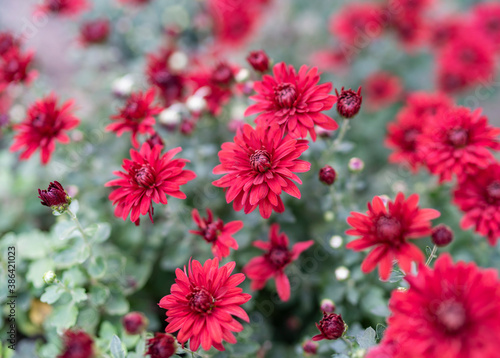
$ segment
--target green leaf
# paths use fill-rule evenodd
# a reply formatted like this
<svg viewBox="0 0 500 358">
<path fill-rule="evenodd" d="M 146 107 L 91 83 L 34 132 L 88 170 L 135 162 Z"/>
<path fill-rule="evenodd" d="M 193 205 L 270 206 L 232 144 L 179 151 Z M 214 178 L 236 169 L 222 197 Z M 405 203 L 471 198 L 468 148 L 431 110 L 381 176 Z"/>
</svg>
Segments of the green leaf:
<svg viewBox="0 0 500 358">
<path fill-rule="evenodd" d="M 96 257 L 91 257 L 91 258 L 88 264 L 88 268 L 87 270 L 90 276 L 97 279 L 103 277 L 106 271 L 106 263 L 101 255 Z"/>
<path fill-rule="evenodd" d="M 75 222 L 71 220 L 72 221 L 61 221 L 57 223 L 54 227 L 53 232 L 54 232 L 54 236 L 60 240 L 64 240 L 75 237 L 76 237 L 82 234 L 77 230 L 77 227 L 75 223 Z"/>
<path fill-rule="evenodd" d="M 368 327 L 364 332 L 356 336 L 356 340 L 362 349 L 367 349 L 375 345 L 376 345 L 376 332 L 372 327 Z"/>
<path fill-rule="evenodd" d="M 384 325 L 379 323 L 376 327 L 376 332 L 377 340 L 379 343 L 382 339 L 385 331 L 387 327 Z"/>
<path fill-rule="evenodd" d="M 97 306 L 103 305 L 106 301 L 108 298 L 110 293 L 109 289 L 105 286 L 99 285 L 93 285 L 90 290 L 89 294 L 89 298 L 92 305 Z"/>
<path fill-rule="evenodd" d="M 75 325 L 78 314 L 78 310 L 77 306 L 71 303 L 68 303 L 55 308 L 51 316 L 49 321 L 51 326 L 55 327 L 58 333 L 62 334 L 65 330 Z"/>
<path fill-rule="evenodd" d="M 90 241 L 93 243 L 100 243 L 105 241 L 109 238 L 111 231 L 111 227 L 109 223 L 101 223 L 93 224 L 84 230 L 85 233 L 90 237 Z"/>
<path fill-rule="evenodd" d="M 90 251 L 89 247 L 80 236 L 73 241 L 69 247 L 64 250 L 57 253 L 54 257 L 54 261 L 59 268 L 65 268 L 70 267 L 76 264 L 81 264 L 89 257 Z"/>
<path fill-rule="evenodd" d="M 117 290 L 112 290 L 110 296 L 105 305 L 105 308 L 108 314 L 113 315 L 121 315 L 126 314 L 129 310 L 129 303 L 121 292 Z"/>
<path fill-rule="evenodd" d="M 72 298 L 74 303 L 79 303 L 79 302 L 87 300 L 87 298 L 88 298 L 84 288 L 77 288 L 72 291 Z"/>
<path fill-rule="evenodd" d="M 111 340 L 113 336 L 117 333 L 113 325 L 108 321 L 104 321 L 101 325 L 99 331 L 99 337 L 104 340 L 108 340 L 107 341 Z"/>
<path fill-rule="evenodd" d="M 110 345 L 110 351 L 113 357 L 114 358 L 125 358 L 126 353 L 122 345 L 121 341 L 119 337 L 115 335 L 113 335 Z"/>
<path fill-rule="evenodd" d="M 40 298 L 41 301 L 51 305 L 55 303 L 61 296 L 65 291 L 64 288 L 58 285 L 51 285 L 46 288 L 45 291 Z"/>
<path fill-rule="evenodd" d="M 38 260 L 30 264 L 29 269 L 26 275 L 27 280 L 32 283 L 35 288 L 42 288 L 45 284 L 43 277 L 44 273 L 50 270 L 54 270 L 54 264 L 52 260 L 53 259 L 45 258 L 44 259 Z"/>
</svg>

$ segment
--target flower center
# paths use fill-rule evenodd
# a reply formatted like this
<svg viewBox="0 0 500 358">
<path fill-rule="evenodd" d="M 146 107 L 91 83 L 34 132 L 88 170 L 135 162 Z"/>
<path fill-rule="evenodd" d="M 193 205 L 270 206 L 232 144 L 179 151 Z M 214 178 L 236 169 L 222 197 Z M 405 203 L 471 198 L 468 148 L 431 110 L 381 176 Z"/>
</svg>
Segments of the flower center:
<svg viewBox="0 0 500 358">
<path fill-rule="evenodd" d="M 195 287 L 186 297 L 189 301 L 189 305 L 191 309 L 197 312 L 202 313 L 206 313 L 210 311 L 214 308 L 215 304 L 215 300 L 213 297 L 205 288 Z"/>
<path fill-rule="evenodd" d="M 383 239 L 390 241 L 396 241 L 401 235 L 401 225 L 399 220 L 393 217 L 385 216 L 381 216 L 377 221 L 376 227 L 377 235 Z"/>
<path fill-rule="evenodd" d="M 209 223 L 206 229 L 204 229 L 203 234 L 204 239 L 208 242 L 212 242 L 216 241 L 222 230 L 223 226 L 223 222 L 220 218 L 215 222 Z"/>
<path fill-rule="evenodd" d="M 416 142 L 417 138 L 420 133 L 420 131 L 414 128 L 410 129 L 409 129 L 404 132 L 404 148 L 409 151 L 414 151 L 416 148 Z"/>
<path fill-rule="evenodd" d="M 135 175 L 135 179 L 138 185 L 143 187 L 146 188 L 151 188 L 155 183 L 155 177 L 153 173 L 153 171 L 150 165 L 148 164 L 143 164 L 140 168 L 136 170 Z"/>
<path fill-rule="evenodd" d="M 277 86 L 274 89 L 275 98 L 280 106 L 280 107 L 285 108 L 291 108 L 297 98 L 297 94 L 296 89 L 294 85 L 290 83 L 282 83 Z"/>
<path fill-rule="evenodd" d="M 271 250 L 267 255 L 268 260 L 277 268 L 281 268 L 283 267 L 290 262 L 290 254 L 288 249 L 284 247 L 279 247 L 279 246 L 271 249 Z"/>
<path fill-rule="evenodd" d="M 62 7 L 61 0 L 50 0 L 48 4 L 48 8 L 52 11 L 57 11 L 61 10 Z"/>
<path fill-rule="evenodd" d="M 445 328 L 449 333 L 455 333 L 463 327 L 466 322 L 466 313 L 465 309 L 462 304 L 453 300 L 448 300 L 441 303 L 438 307 L 436 311 L 436 316 L 438 320 Z"/>
<path fill-rule="evenodd" d="M 270 154 L 265 150 L 256 150 L 250 157 L 250 162 L 252 169 L 259 172 L 260 173 L 264 173 L 270 169 L 272 165 L 271 166 Z"/>
<path fill-rule="evenodd" d="M 457 148 L 462 148 L 466 146 L 467 144 L 468 138 L 468 134 L 466 130 L 464 129 L 458 128 L 456 129 L 452 129 L 448 134 L 448 138 L 452 145 Z"/>
<path fill-rule="evenodd" d="M 218 65 L 212 74 L 212 81 L 216 83 L 217 85 L 221 85 L 223 86 L 227 85 L 232 81 L 233 77 L 233 73 L 231 69 L 228 65 L 222 63 Z"/>
<path fill-rule="evenodd" d="M 500 181 L 494 181 L 494 182 L 488 185 L 487 190 L 488 198 L 492 200 L 493 201 L 500 200 Z"/>
</svg>

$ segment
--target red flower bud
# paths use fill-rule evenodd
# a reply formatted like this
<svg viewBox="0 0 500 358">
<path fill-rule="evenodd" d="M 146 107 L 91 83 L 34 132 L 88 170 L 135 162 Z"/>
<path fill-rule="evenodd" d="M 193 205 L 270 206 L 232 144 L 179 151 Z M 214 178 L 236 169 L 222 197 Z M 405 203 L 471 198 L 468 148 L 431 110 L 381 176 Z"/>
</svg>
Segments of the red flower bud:
<svg viewBox="0 0 500 358">
<path fill-rule="evenodd" d="M 432 241 L 436 246 L 441 247 L 446 246 L 452 242 L 454 235 L 453 236 L 453 231 L 447 226 L 443 224 L 440 224 L 433 229 L 431 239 L 432 237 Z"/>
<path fill-rule="evenodd" d="M 127 334 L 132 335 L 140 334 L 147 328 L 148 322 L 147 318 L 143 314 L 139 312 L 130 312 L 123 317 L 122 322 L 124 328 Z"/>
<path fill-rule="evenodd" d="M 359 111 L 361 107 L 362 101 L 361 91 L 361 87 L 359 87 L 357 93 L 350 89 L 345 91 L 343 86 L 340 93 L 340 95 L 336 89 L 335 91 L 338 97 L 337 102 L 337 110 L 339 114 L 343 117 L 348 119 L 354 117 Z"/>
<path fill-rule="evenodd" d="M 262 50 L 257 50 L 259 51 L 251 51 L 247 58 L 248 63 L 253 67 L 253 69 L 259 72 L 266 72 L 268 71 L 270 62 L 268 57 L 266 53 Z"/>
<path fill-rule="evenodd" d="M 336 173 L 334 169 L 330 166 L 328 165 L 320 169 L 319 174 L 319 180 L 325 184 L 327 185 L 331 185 L 335 182 L 336 178 Z"/>
</svg>

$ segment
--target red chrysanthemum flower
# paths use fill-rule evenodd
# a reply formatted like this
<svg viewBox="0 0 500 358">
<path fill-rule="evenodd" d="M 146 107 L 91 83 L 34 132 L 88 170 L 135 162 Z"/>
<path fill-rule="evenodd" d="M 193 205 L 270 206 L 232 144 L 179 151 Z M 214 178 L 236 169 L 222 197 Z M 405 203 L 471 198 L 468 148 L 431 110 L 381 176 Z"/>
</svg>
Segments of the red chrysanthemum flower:
<svg viewBox="0 0 500 358">
<path fill-rule="evenodd" d="M 56 358 L 93 358 L 95 355 L 93 346 L 94 344 L 93 340 L 86 332 L 79 330 L 67 330 L 64 334 L 62 339 L 63 341 L 63 348 L 61 353 Z"/>
<path fill-rule="evenodd" d="M 483 168 L 495 160 L 488 148 L 500 151 L 500 142 L 496 139 L 500 133 L 500 129 L 489 126 L 487 117 L 481 115 L 480 109 L 473 112 L 469 109 L 464 107 L 455 107 L 440 112 L 427 123 L 422 135 L 418 139 L 420 148 L 426 159 L 425 162 L 431 173 L 438 175 L 440 182 L 451 180 L 453 174 L 460 176 L 474 173 L 479 168 Z"/>
<path fill-rule="evenodd" d="M 491 245 L 496 245 L 500 235 L 500 163 L 495 163 L 484 169 L 479 171 L 473 176 L 469 176 L 459 183 L 454 192 L 454 202 L 465 214 L 461 221 L 461 228 L 466 229 L 473 227 L 479 233 L 487 237 Z"/>
<path fill-rule="evenodd" d="M 389 0 L 388 5 L 389 9 L 397 9 L 402 12 L 409 15 L 420 15 L 424 11 L 428 10 L 434 1 L 435 0 Z"/>
<path fill-rule="evenodd" d="M 125 158 L 121 167 L 125 170 L 112 172 L 121 178 L 107 182 L 104 186 L 120 186 L 109 195 L 109 199 L 113 201 L 113 205 L 117 204 L 114 216 L 121 217 L 126 220 L 130 212 L 130 220 L 139 226 L 139 216 L 148 214 L 152 222 L 153 209 L 152 202 L 167 205 L 167 195 L 181 199 L 185 199 L 186 195 L 180 191 L 180 186 L 197 177 L 193 171 L 183 169 L 188 160 L 184 159 L 172 159 L 177 153 L 181 152 L 182 148 L 177 147 L 161 155 L 162 147 L 157 145 L 152 148 L 145 142 L 139 152 L 133 149 L 130 150 L 131 160 Z"/>
<path fill-rule="evenodd" d="M 212 211 L 207 208 L 206 210 L 207 214 L 207 218 L 201 218 L 197 209 L 193 209 L 192 213 L 192 217 L 200 230 L 190 230 L 190 233 L 196 234 L 202 236 L 205 240 L 207 242 L 212 244 L 212 251 L 215 257 L 221 259 L 230 255 L 229 247 L 238 250 L 238 245 L 236 241 L 232 236 L 236 232 L 243 228 L 243 221 L 233 221 L 226 224 L 219 218 L 215 221 L 214 220 Z"/>
<path fill-rule="evenodd" d="M 397 38 L 406 50 L 410 52 L 425 42 L 429 36 L 429 27 L 424 17 L 419 14 L 415 14 L 403 12 L 403 13 L 396 16 L 391 20 L 391 25 L 396 34 Z"/>
<path fill-rule="evenodd" d="M 168 358 L 172 356 L 176 353 L 177 347 L 175 337 L 169 334 L 159 333 L 155 333 L 154 337 L 147 340 L 147 349 L 146 354 L 150 356 L 150 358 Z"/>
<path fill-rule="evenodd" d="M 497 358 L 500 345 L 498 338 L 500 334 L 500 283 L 497 270 L 478 268 L 475 263 L 453 263 L 448 253 L 437 259 L 433 270 L 420 264 L 418 275 L 405 277 L 411 287 L 406 291 L 393 291 L 388 308 L 393 312 L 388 320 L 388 327 L 384 334 L 384 340 L 395 342 L 394 358 L 429 358 L 433 357 L 454 358 Z"/>
<path fill-rule="evenodd" d="M 222 107 L 229 102 L 233 94 L 233 86 L 235 75 L 237 74 L 238 68 L 230 65 L 224 62 L 222 62 L 211 68 L 207 68 L 203 65 L 199 70 L 192 72 L 189 78 L 193 85 L 193 92 L 200 90 L 208 89 L 208 93 L 204 96 L 209 110 L 214 115 L 218 115 L 222 112 Z"/>
<path fill-rule="evenodd" d="M 262 12 L 260 8 L 261 4 L 254 2 L 250 2 L 242 0 L 207 0 L 207 9 L 213 21 L 213 29 L 216 47 L 221 48 L 232 48 L 241 46 L 247 42 L 249 38 L 253 35 L 259 23 Z"/>
<path fill-rule="evenodd" d="M 373 111 L 375 111 L 389 106 L 400 99 L 403 89 L 400 79 L 395 75 L 385 72 L 376 72 L 368 77 L 363 85 L 364 97 L 366 100 L 367 107 Z"/>
<path fill-rule="evenodd" d="M 29 70 L 29 66 L 31 65 L 34 54 L 33 52 L 28 52 L 23 55 L 17 47 L 13 47 L 0 58 L 0 93 L 10 84 L 19 83 L 23 83 L 28 86 L 32 80 L 36 78 L 37 74 L 36 70 Z"/>
<path fill-rule="evenodd" d="M 248 214 L 258 207 L 262 217 L 269 218 L 273 209 L 279 213 L 284 212 L 284 206 L 280 196 L 283 191 L 295 197 L 300 199 L 300 191 L 292 181 L 303 184 L 295 173 L 307 172 L 310 168 L 310 163 L 297 159 L 308 147 L 306 140 L 296 140 L 288 136 L 282 137 L 280 129 L 276 126 L 270 127 L 258 126 L 256 130 L 246 123 L 241 130 L 240 128 L 234 138 L 234 143 L 228 142 L 222 144 L 222 149 L 218 154 L 221 164 L 216 166 L 213 171 L 214 174 L 227 174 L 223 177 L 213 182 L 214 186 L 226 188 L 226 203 L 233 201 L 233 208 L 238 211 L 244 208 L 244 212 Z"/>
<path fill-rule="evenodd" d="M 169 64 L 169 60 L 174 51 L 170 49 L 163 49 L 157 54 L 149 54 L 148 59 L 146 72 L 149 83 L 158 89 L 166 107 L 177 101 L 181 101 L 184 95 L 185 77 L 181 71 L 176 71 L 170 68 Z"/>
<path fill-rule="evenodd" d="M 90 4 L 87 0 L 44 0 L 43 4 L 38 7 L 39 10 L 46 12 L 68 16 L 73 16 L 77 15 L 91 7 Z"/>
<path fill-rule="evenodd" d="M 233 344 L 237 342 L 232 332 L 241 332 L 243 327 L 233 316 L 240 318 L 249 323 L 249 318 L 246 312 L 240 306 L 245 303 L 252 297 L 248 294 L 244 293 L 237 286 L 244 281 L 245 275 L 241 273 L 231 275 L 235 267 L 235 262 L 230 262 L 219 268 L 219 260 L 216 258 L 207 260 L 203 266 L 196 260 L 190 262 L 187 270 L 176 269 L 176 283 L 171 287 L 170 294 L 161 299 L 159 306 L 167 310 L 167 322 L 166 333 L 172 333 L 178 331 L 177 340 L 184 344 L 189 339 L 189 346 L 192 351 L 196 351 L 201 345 L 204 350 L 209 350 L 212 346 L 221 351 L 225 350 L 222 344 L 223 340 Z"/>
<path fill-rule="evenodd" d="M 305 138 L 309 132 L 313 140 L 317 140 L 314 125 L 330 130 L 338 129 L 337 123 L 330 117 L 321 112 L 330 110 L 336 102 L 337 97 L 329 94 L 333 88 L 331 83 L 318 84 L 320 77 L 316 66 L 310 69 L 304 64 L 296 74 L 295 68 L 282 62 L 273 66 L 273 76 L 264 75 L 261 81 L 254 82 L 254 89 L 258 94 L 249 98 L 259 102 L 250 106 L 245 112 L 245 116 L 260 113 L 255 120 L 257 124 L 268 125 L 278 124 L 281 128 L 283 133 L 288 133 L 294 138 Z"/>
<path fill-rule="evenodd" d="M 20 44 L 20 40 L 15 37 L 11 32 L 0 32 L 0 57 L 7 53 L 10 50 L 14 48 L 19 48 Z"/>
<path fill-rule="evenodd" d="M 491 42 L 494 47 L 498 50 L 500 50 L 500 4 L 496 2 L 488 2 L 484 3 L 478 4 L 473 8 L 473 24 L 476 28 L 485 38 Z"/>
<path fill-rule="evenodd" d="M 83 23 L 80 29 L 80 42 L 85 46 L 93 44 L 100 44 L 106 42 L 109 36 L 110 30 L 110 23 L 108 19 L 104 18 L 102 19 L 97 19 Z"/>
<path fill-rule="evenodd" d="M 495 72 L 495 53 L 491 43 L 487 40 L 477 31 L 470 29 L 466 36 L 459 36 L 454 40 L 449 42 L 445 48 L 440 53 L 438 60 L 438 79 L 440 88 L 444 91 L 449 92 L 454 92 L 462 90 L 466 87 L 479 82 L 479 81 L 492 78 Z"/>
<path fill-rule="evenodd" d="M 276 283 L 277 292 L 282 301 L 288 301 L 290 297 L 290 282 L 284 270 L 289 264 L 298 259 L 301 253 L 313 245 L 314 241 L 310 240 L 296 243 L 289 250 L 289 239 L 285 233 L 279 233 L 280 225 L 276 223 L 271 226 L 269 233 L 269 241 L 265 242 L 261 240 L 257 240 L 253 242 L 254 246 L 265 251 L 264 255 L 252 259 L 243 267 L 243 272 L 252 280 L 251 285 L 251 289 L 256 290 L 261 290 L 269 279 L 274 278 Z"/>
<path fill-rule="evenodd" d="M 8 125 L 10 121 L 10 119 L 9 112 L 12 104 L 12 100 L 7 91 L 2 91 L 4 92 L 0 92 L 0 138 L 2 134 L 2 129 Z"/>
<path fill-rule="evenodd" d="M 394 123 L 388 124 L 388 135 L 384 143 L 394 151 L 389 157 L 389 162 L 407 165 L 415 173 L 419 166 L 423 164 L 426 158 L 418 143 L 417 139 L 422 133 L 430 118 L 438 112 L 452 107 L 452 103 L 451 99 L 443 94 L 430 94 L 423 92 L 416 92 L 409 95 L 407 99 L 407 105 L 398 114 Z"/>
<path fill-rule="evenodd" d="M 440 51 L 450 42 L 456 41 L 458 37 L 466 35 L 466 31 L 468 27 L 468 21 L 464 16 L 460 15 L 453 14 L 453 15 L 438 19 L 430 24 L 430 43 L 432 47 L 436 50 Z"/>
<path fill-rule="evenodd" d="M 364 41 L 367 36 L 373 39 L 381 35 L 384 25 L 383 9 L 380 5 L 373 3 L 349 3 L 341 8 L 330 20 L 329 27 L 330 33 L 334 36 L 338 37 L 340 41 L 348 45 L 352 45 Z"/>
<path fill-rule="evenodd" d="M 110 117 L 117 122 L 107 125 L 105 130 L 116 132 L 117 136 L 121 136 L 125 131 L 132 131 L 131 141 L 133 146 L 137 148 L 139 145 L 137 138 L 137 134 L 154 134 L 155 132 L 153 125 L 155 124 L 155 120 L 154 116 L 160 113 L 162 109 L 152 104 L 155 97 L 155 92 L 153 88 L 144 93 L 140 91 L 136 93 L 132 93 L 126 102 L 125 106 L 119 110 L 120 114 Z"/>
<path fill-rule="evenodd" d="M 366 215 L 352 211 L 347 221 L 352 227 L 345 234 L 362 237 L 347 244 L 346 248 L 360 251 L 370 247 L 375 247 L 363 261 L 361 268 L 364 273 L 370 272 L 379 264 L 379 276 L 384 280 L 388 280 L 393 264 L 393 260 L 397 260 L 399 265 L 404 272 L 410 272 L 412 261 L 420 262 L 424 261 L 424 255 L 417 246 L 408 242 L 408 240 L 423 237 L 432 233 L 430 220 L 440 217 L 439 211 L 432 209 L 419 209 L 418 205 L 419 195 L 413 194 L 405 200 L 404 194 L 398 193 L 394 202 L 389 201 L 387 209 L 379 196 L 374 197 L 372 204 L 368 203 L 368 210 Z"/>
<path fill-rule="evenodd" d="M 72 101 L 67 101 L 59 107 L 57 105 L 57 97 L 52 94 L 34 103 L 28 110 L 27 117 L 24 122 L 14 126 L 14 129 L 18 132 L 14 138 L 15 141 L 11 147 L 10 151 L 24 150 L 20 157 L 21 160 L 27 160 L 38 149 L 40 149 L 42 164 L 47 164 L 56 146 L 56 140 L 66 145 L 71 140 L 65 132 L 79 125 L 79 120 L 71 114 L 73 103 Z"/>
</svg>

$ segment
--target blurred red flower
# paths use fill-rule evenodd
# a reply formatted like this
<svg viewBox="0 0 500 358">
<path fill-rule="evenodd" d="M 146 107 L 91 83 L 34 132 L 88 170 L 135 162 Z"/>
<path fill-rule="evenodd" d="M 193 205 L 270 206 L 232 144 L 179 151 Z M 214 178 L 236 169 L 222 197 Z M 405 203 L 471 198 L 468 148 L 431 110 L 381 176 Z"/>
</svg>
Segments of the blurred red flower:
<svg viewBox="0 0 500 358">
<path fill-rule="evenodd" d="M 112 172 L 121 178 L 107 182 L 104 186 L 119 186 L 108 196 L 115 206 L 115 216 L 120 217 L 126 220 L 130 212 L 130 220 L 139 226 L 139 216 L 148 214 L 152 222 L 153 209 L 152 202 L 167 205 L 167 195 L 181 199 L 185 199 L 186 195 L 180 191 L 180 186 L 197 177 L 193 171 L 183 169 L 188 160 L 184 159 L 172 159 L 177 153 L 181 152 L 182 148 L 177 147 L 161 155 L 161 146 L 157 145 L 151 148 L 148 143 L 144 143 L 139 152 L 133 149 L 130 150 L 131 160 L 124 158 L 122 168 L 125 170 Z"/>
<path fill-rule="evenodd" d="M 274 278 L 276 283 L 277 292 L 282 301 L 288 301 L 290 297 L 290 282 L 284 270 L 289 264 L 298 259 L 301 253 L 314 244 L 314 240 L 310 240 L 296 243 L 289 250 L 289 239 L 285 233 L 279 233 L 280 225 L 276 223 L 271 226 L 269 233 L 269 241 L 265 242 L 261 240 L 257 240 L 253 242 L 254 246 L 265 251 L 265 255 L 253 258 L 243 267 L 243 272 L 252 280 L 251 285 L 251 289 L 256 290 L 261 290 L 269 279 Z"/>
<path fill-rule="evenodd" d="M 44 0 L 42 4 L 38 8 L 38 10 L 46 12 L 50 12 L 55 14 L 59 14 L 67 16 L 75 16 L 86 10 L 90 8 L 90 3 L 86 0 Z"/>
<path fill-rule="evenodd" d="M 481 34 L 495 47 L 497 51 L 500 51 L 500 3 L 491 1 L 493 2 L 488 2 L 476 4 L 473 9 L 473 18 L 472 23 Z"/>
<path fill-rule="evenodd" d="M 100 19 L 84 22 L 80 28 L 80 41 L 83 45 L 87 46 L 93 44 L 98 44 L 106 42 L 109 36 L 110 30 L 110 23 L 108 19 L 104 18 Z"/>
<path fill-rule="evenodd" d="M 233 316 L 240 318 L 249 323 L 249 318 L 246 312 L 240 306 L 250 300 L 251 296 L 245 293 L 237 286 L 244 281 L 245 275 L 241 273 L 231 275 L 236 265 L 236 262 L 230 262 L 219 268 L 219 259 L 207 259 L 203 266 L 196 260 L 190 261 L 187 271 L 176 268 L 176 283 L 171 286 L 170 294 L 161 299 L 159 306 L 167 310 L 167 322 L 166 333 L 172 333 L 178 331 L 177 340 L 183 344 L 189 339 L 189 346 L 192 351 L 196 351 L 201 346 L 206 351 L 213 347 L 220 351 L 224 351 L 223 340 L 233 344 L 237 342 L 232 332 L 241 332 L 244 328 Z"/>
<path fill-rule="evenodd" d="M 465 214 L 461 221 L 461 229 L 467 229 L 474 226 L 475 231 L 487 237 L 491 245 L 496 245 L 500 235 L 500 165 L 498 162 L 476 172 L 473 176 L 467 176 L 464 180 L 460 182 L 454 192 L 454 202 Z"/>
<path fill-rule="evenodd" d="M 366 215 L 352 211 L 347 221 L 353 229 L 347 230 L 345 234 L 362 237 L 347 244 L 346 247 L 356 251 L 360 251 L 370 247 L 375 247 L 364 260 L 361 267 L 362 271 L 367 273 L 373 270 L 378 265 L 380 279 L 387 280 L 391 272 L 393 260 L 397 260 L 399 265 L 404 272 L 409 273 L 412 261 L 420 262 L 424 261 L 424 255 L 417 246 L 408 242 L 408 240 L 423 237 L 431 234 L 431 220 L 440 216 L 439 211 L 432 209 L 419 209 L 418 204 L 419 196 L 413 193 L 406 200 L 404 194 L 398 193 L 394 202 L 389 201 L 387 209 L 379 196 L 374 197 L 372 203 L 368 203 L 368 210 Z"/>
<path fill-rule="evenodd" d="M 58 98 L 53 94 L 50 95 L 36 102 L 29 107 L 26 119 L 21 123 L 14 126 L 14 129 L 17 133 L 14 138 L 14 142 L 10 149 L 12 151 L 24 150 L 20 157 L 21 160 L 27 160 L 38 149 L 40 149 L 42 164 L 47 164 L 56 146 L 56 140 L 66 145 L 71 140 L 65 132 L 76 127 L 80 121 L 71 112 L 73 105 L 73 101 L 67 101 L 59 107 L 57 106 Z"/>
<path fill-rule="evenodd" d="M 174 52 L 172 49 L 161 49 L 158 54 L 149 54 L 148 57 L 146 73 L 149 83 L 159 90 L 158 91 L 162 98 L 166 107 L 168 107 L 173 103 L 177 101 L 181 101 L 183 97 L 185 84 L 186 80 L 185 75 L 182 70 L 173 70 L 169 64 L 169 60 Z"/>
<path fill-rule="evenodd" d="M 479 168 L 484 168 L 494 161 L 493 154 L 487 149 L 500 150 L 500 143 L 497 138 L 500 133 L 500 129 L 489 126 L 488 119 L 481 115 L 480 109 L 473 112 L 469 109 L 464 107 L 454 107 L 440 112 L 425 124 L 425 128 L 422 135 L 418 137 L 420 151 L 425 157 L 425 163 L 431 173 L 438 175 L 440 182 L 451 181 L 453 173 L 460 177 L 468 174 L 472 174 Z"/>
<path fill-rule="evenodd" d="M 233 208 L 238 211 L 244 208 L 244 212 L 248 214 L 258 207 L 263 218 L 269 218 L 273 210 L 279 213 L 284 212 L 284 206 L 280 196 L 283 191 L 295 197 L 300 199 L 300 191 L 292 180 L 302 185 L 302 182 L 294 172 L 307 172 L 310 168 L 310 163 L 297 159 L 308 147 L 306 140 L 296 140 L 288 136 L 282 137 L 280 129 L 276 126 L 270 127 L 258 126 L 254 130 L 250 125 L 246 124 L 238 131 L 233 142 L 222 143 L 222 149 L 218 154 L 221 163 L 214 168 L 213 174 L 227 174 L 212 183 L 216 186 L 226 188 L 226 203 L 233 201 Z"/>
<path fill-rule="evenodd" d="M 13 47 L 0 57 L 0 93 L 10 84 L 23 83 L 28 86 L 37 76 L 37 71 L 33 70 L 30 71 L 28 67 L 31 65 L 34 54 L 33 52 L 21 53 L 17 47 Z"/>
<path fill-rule="evenodd" d="M 0 57 L 7 53 L 10 50 L 14 48 L 19 48 L 20 44 L 20 40 L 14 36 L 11 32 L 5 31 L 1 32 L 0 33 Z"/>
<path fill-rule="evenodd" d="M 243 221 L 233 221 L 225 224 L 220 218 L 214 221 L 213 214 L 210 209 L 206 209 L 207 214 L 207 218 L 201 218 L 197 209 L 193 209 L 192 213 L 192 217 L 200 230 L 190 230 L 190 233 L 196 234 L 202 236 L 205 240 L 207 242 L 212 244 L 212 251 L 215 257 L 221 259 L 230 255 L 229 247 L 238 250 L 238 245 L 236 241 L 232 236 L 235 233 L 243 228 Z"/>
<path fill-rule="evenodd" d="M 189 78 L 193 85 L 193 92 L 207 90 L 207 94 L 202 97 L 207 101 L 208 110 L 214 115 L 220 115 L 222 108 L 222 106 L 229 102 L 233 94 L 233 90 L 234 78 L 238 70 L 237 66 L 232 66 L 225 62 L 220 62 L 211 68 L 204 66 L 200 66 L 200 68 L 190 74 Z"/>
<path fill-rule="evenodd" d="M 91 358 L 95 357 L 94 348 L 93 349 L 94 344 L 93 339 L 85 332 L 81 330 L 66 330 L 62 338 L 63 344 L 62 352 L 56 358 Z"/>
<path fill-rule="evenodd" d="M 153 106 L 153 102 L 155 97 L 155 92 L 153 88 L 144 93 L 140 91 L 136 93 L 132 93 L 126 102 L 124 107 L 119 110 L 120 113 L 111 117 L 115 122 L 106 126 L 105 130 L 116 132 L 116 136 L 121 136 L 124 132 L 128 131 L 132 132 L 131 140 L 134 147 L 139 147 L 139 143 L 137 139 L 137 134 L 154 134 L 155 132 L 153 125 L 155 124 L 155 120 L 154 116 L 160 113 L 162 108 L 157 106 Z"/>
<path fill-rule="evenodd" d="M 449 254 L 443 254 L 436 262 L 433 270 L 421 264 L 417 276 L 409 276 L 405 277 L 411 288 L 403 291 L 394 290 L 388 306 L 392 313 L 388 320 L 388 327 L 384 333 L 382 347 L 387 341 L 388 348 L 393 347 L 391 358 L 428 358 L 432 357 L 461 358 L 497 358 L 500 344 L 497 338 L 500 334 L 500 283 L 497 270 L 478 268 L 476 264 L 459 262 L 454 265 Z M 379 357 L 374 354 L 369 357 Z"/>
<path fill-rule="evenodd" d="M 329 25 L 329 29 L 331 34 L 339 39 L 341 43 L 341 47 L 346 46 L 366 47 L 368 45 L 367 41 L 372 41 L 379 37 L 382 33 L 384 28 L 389 25 L 389 19 L 383 15 L 383 8 L 379 4 L 373 3 L 350 2 L 344 6 L 331 17 Z"/>
<path fill-rule="evenodd" d="M 254 82 L 254 90 L 259 94 L 249 97 L 258 103 L 250 106 L 245 112 L 245 116 L 261 113 L 255 120 L 257 124 L 266 125 L 278 124 L 284 133 L 290 134 L 294 138 L 305 138 L 309 132 L 313 140 L 317 140 L 314 125 L 330 130 L 338 129 L 337 123 L 330 117 L 321 112 L 330 110 L 336 102 L 337 97 L 329 94 L 333 88 L 331 83 L 318 84 L 320 77 L 316 66 L 310 69 L 304 64 L 297 73 L 292 65 L 287 66 L 283 61 L 273 66 L 273 76 L 264 75 L 261 81 Z"/>
<path fill-rule="evenodd" d="M 147 340 L 147 350 L 145 354 L 150 356 L 150 358 L 168 358 L 172 356 L 176 353 L 177 349 L 177 345 L 175 337 L 170 334 L 159 333 L 157 332 L 154 337 Z"/>
<path fill-rule="evenodd" d="M 399 77 L 390 73 L 381 71 L 374 73 L 365 79 L 363 86 L 364 96 L 368 109 L 376 111 L 389 106 L 400 99 L 403 91 L 403 88 Z"/>
<path fill-rule="evenodd" d="M 480 33 L 470 28 L 466 36 L 457 36 L 457 38 L 447 43 L 445 47 L 440 51 L 438 59 L 438 84 L 441 90 L 451 93 L 460 91 L 482 80 L 489 80 L 495 75 L 495 55 L 494 48 L 490 42 Z"/>
</svg>

